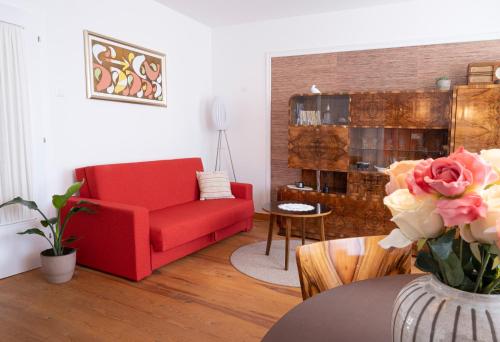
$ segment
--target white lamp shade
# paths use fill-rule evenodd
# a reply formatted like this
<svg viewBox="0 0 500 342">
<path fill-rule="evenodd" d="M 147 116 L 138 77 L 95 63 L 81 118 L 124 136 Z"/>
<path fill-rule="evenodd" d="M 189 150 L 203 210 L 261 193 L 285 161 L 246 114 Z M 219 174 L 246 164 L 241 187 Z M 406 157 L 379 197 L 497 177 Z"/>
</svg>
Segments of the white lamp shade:
<svg viewBox="0 0 500 342">
<path fill-rule="evenodd" d="M 218 130 L 226 130 L 228 126 L 228 114 L 226 110 L 225 106 L 223 102 L 219 97 L 215 97 L 214 100 L 212 108 L 212 117 L 213 123 L 217 131 Z"/>
</svg>

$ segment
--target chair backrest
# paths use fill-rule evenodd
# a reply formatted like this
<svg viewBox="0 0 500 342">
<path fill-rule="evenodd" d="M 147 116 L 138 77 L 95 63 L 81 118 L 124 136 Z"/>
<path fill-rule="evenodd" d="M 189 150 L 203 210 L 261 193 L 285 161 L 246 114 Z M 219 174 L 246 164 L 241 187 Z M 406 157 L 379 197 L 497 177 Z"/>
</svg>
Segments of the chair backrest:
<svg viewBox="0 0 500 342">
<path fill-rule="evenodd" d="M 399 249 L 394 248 L 386 250 L 380 247 L 377 243 L 386 236 L 369 236 L 325 241 L 297 247 L 296 255 L 302 294 L 304 300 L 318 293 L 338 286 L 356 281 L 379 277 L 396 274 L 406 274 L 411 272 L 411 245 L 405 248 Z"/>
</svg>

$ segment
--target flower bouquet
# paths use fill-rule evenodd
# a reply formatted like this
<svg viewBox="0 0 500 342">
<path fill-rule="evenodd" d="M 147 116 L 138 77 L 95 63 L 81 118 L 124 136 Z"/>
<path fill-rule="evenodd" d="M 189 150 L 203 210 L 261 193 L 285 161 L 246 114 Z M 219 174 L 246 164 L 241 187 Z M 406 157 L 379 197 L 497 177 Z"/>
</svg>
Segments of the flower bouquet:
<svg viewBox="0 0 500 342">
<path fill-rule="evenodd" d="M 419 277 L 402 288 L 394 303 L 392 319 L 392 341 L 497 341 L 498 323 L 500 319 L 500 297 L 494 294 L 500 294 L 500 251 L 498 247 L 500 226 L 500 149 L 484 150 L 479 154 L 468 152 L 462 147 L 447 157 L 414 161 L 404 161 L 392 164 L 387 171 L 391 179 L 386 186 L 387 195 L 383 202 L 392 212 L 392 221 L 399 227 L 378 243 L 384 248 L 403 247 L 417 241 L 416 267 L 433 275 Z"/>
<path fill-rule="evenodd" d="M 392 212 L 392 221 L 398 226 L 380 244 L 383 248 L 402 247 L 417 241 L 418 254 L 416 260 L 416 267 L 423 271 L 432 273 L 440 281 L 454 288 L 469 292 L 488 294 L 500 294 L 500 249 L 498 248 L 500 227 L 500 149 L 484 150 L 479 154 L 469 152 L 462 147 L 447 157 L 413 161 L 403 161 L 392 164 L 387 172 L 391 178 L 385 189 L 388 194 L 384 199 L 384 203 Z"/>
</svg>

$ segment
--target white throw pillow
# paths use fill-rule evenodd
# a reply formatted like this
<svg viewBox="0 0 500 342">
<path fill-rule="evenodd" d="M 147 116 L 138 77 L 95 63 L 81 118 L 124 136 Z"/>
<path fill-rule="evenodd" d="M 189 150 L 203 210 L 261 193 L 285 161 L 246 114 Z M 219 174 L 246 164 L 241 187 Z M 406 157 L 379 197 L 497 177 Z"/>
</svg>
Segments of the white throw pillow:
<svg viewBox="0 0 500 342">
<path fill-rule="evenodd" d="M 196 173 L 200 190 L 200 200 L 214 199 L 235 198 L 231 192 L 230 182 L 226 172 L 222 171 L 204 172 L 197 172 Z"/>
</svg>

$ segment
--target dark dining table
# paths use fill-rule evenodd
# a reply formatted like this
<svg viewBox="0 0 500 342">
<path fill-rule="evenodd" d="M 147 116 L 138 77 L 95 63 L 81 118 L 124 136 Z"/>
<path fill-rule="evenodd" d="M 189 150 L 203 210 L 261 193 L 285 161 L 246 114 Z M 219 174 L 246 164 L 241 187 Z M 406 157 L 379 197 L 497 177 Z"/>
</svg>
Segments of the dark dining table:
<svg viewBox="0 0 500 342">
<path fill-rule="evenodd" d="M 296 306 L 278 321 L 268 332 L 263 339 L 264 342 L 335 342 L 355 342 L 359 341 L 380 342 L 388 342 L 392 341 L 391 332 L 392 307 L 398 293 L 404 286 L 422 274 L 417 275 L 396 275 L 355 282 L 326 291 L 312 297 Z"/>
</svg>

